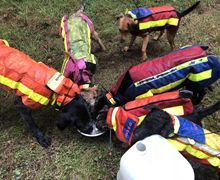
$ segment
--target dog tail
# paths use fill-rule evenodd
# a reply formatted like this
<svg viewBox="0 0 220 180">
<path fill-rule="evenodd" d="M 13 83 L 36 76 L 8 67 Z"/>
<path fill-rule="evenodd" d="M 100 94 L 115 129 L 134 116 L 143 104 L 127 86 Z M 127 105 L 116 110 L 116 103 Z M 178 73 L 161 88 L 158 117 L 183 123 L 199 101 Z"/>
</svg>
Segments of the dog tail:
<svg viewBox="0 0 220 180">
<path fill-rule="evenodd" d="M 179 18 L 181 18 L 185 16 L 195 9 L 200 3 L 200 1 L 197 1 L 197 2 L 187 9 L 179 13 Z"/>
<path fill-rule="evenodd" d="M 210 106 L 206 108 L 202 109 L 198 111 L 198 115 L 200 116 L 200 119 L 204 118 L 220 110 L 220 101 L 219 101 L 213 105 Z"/>
<path fill-rule="evenodd" d="M 80 0 L 80 7 L 79 11 L 84 12 L 85 8 L 85 1 L 84 0 Z"/>
<path fill-rule="evenodd" d="M 202 126 L 202 122 L 201 124 L 202 119 L 210 115 L 211 115 L 216 112 L 220 110 L 220 101 L 218 101 L 218 102 L 212 105 L 207 107 L 200 110 L 194 111 L 193 113 L 186 116 L 184 116 L 184 118 L 193 122 L 201 126 Z"/>
</svg>

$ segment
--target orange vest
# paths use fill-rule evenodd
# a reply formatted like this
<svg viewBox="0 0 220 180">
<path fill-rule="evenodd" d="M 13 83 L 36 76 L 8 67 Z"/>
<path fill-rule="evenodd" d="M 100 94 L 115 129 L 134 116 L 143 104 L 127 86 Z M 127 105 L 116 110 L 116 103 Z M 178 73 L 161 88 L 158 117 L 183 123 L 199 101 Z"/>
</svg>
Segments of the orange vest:
<svg viewBox="0 0 220 180">
<path fill-rule="evenodd" d="M 13 48 L 9 47 L 8 43 L 4 40 L 0 40 L 0 84 L 3 88 L 14 92 L 17 96 L 21 96 L 22 100 L 24 104 L 32 109 L 37 109 L 43 105 L 54 104 L 60 105 L 64 105 L 70 102 L 74 98 L 75 94 L 80 91 L 78 85 L 71 81 L 70 79 L 66 78 L 54 69 L 46 65 L 41 62 L 37 62 L 33 60 L 28 56 L 21 52 Z"/>
</svg>

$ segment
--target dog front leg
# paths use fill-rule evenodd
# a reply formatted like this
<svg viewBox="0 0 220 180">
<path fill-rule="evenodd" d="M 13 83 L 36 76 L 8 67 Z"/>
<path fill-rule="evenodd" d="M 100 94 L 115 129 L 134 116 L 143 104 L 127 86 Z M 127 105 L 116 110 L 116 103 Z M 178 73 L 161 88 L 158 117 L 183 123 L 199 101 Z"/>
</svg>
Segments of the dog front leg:
<svg viewBox="0 0 220 180">
<path fill-rule="evenodd" d="M 102 50 L 103 51 L 107 50 L 106 49 L 104 45 L 99 37 L 97 32 L 95 30 L 92 34 L 92 36 L 91 36 L 93 40 L 95 40 L 99 45 Z"/>
<path fill-rule="evenodd" d="M 129 46 L 125 46 L 123 50 L 125 52 L 126 52 L 131 48 L 133 44 L 136 39 L 136 36 L 132 35 Z"/>
<path fill-rule="evenodd" d="M 148 59 L 146 51 L 150 36 L 148 33 L 143 39 L 142 50 L 142 61 L 146 61 Z"/>
<path fill-rule="evenodd" d="M 46 148 L 51 144 L 50 142 L 40 130 L 35 123 L 32 116 L 32 110 L 24 105 L 21 98 L 19 97 L 15 102 L 16 107 L 23 120 L 26 122 L 30 130 L 41 146 Z"/>
<path fill-rule="evenodd" d="M 156 41 L 157 41 L 161 38 L 164 33 L 164 30 L 161 30 L 157 36 L 152 39 Z"/>
</svg>

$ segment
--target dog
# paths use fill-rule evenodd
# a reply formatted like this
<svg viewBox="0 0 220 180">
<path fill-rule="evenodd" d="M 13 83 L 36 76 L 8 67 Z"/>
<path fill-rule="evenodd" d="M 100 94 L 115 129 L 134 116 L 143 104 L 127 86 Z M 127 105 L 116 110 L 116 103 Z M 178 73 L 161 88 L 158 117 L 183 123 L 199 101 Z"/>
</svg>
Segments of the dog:
<svg viewBox="0 0 220 180">
<path fill-rule="evenodd" d="M 187 9 L 181 12 L 176 11 L 173 7 L 169 6 L 155 7 L 146 9 L 144 8 L 140 8 L 134 9 L 130 11 L 126 14 L 121 13 L 117 16 L 118 24 L 118 28 L 121 35 L 121 41 L 123 42 L 129 33 L 132 35 L 131 40 L 129 46 L 124 47 L 123 51 L 127 52 L 132 46 L 137 36 L 143 37 L 142 50 L 141 48 L 142 56 L 142 62 L 148 59 L 146 51 L 147 47 L 150 37 L 150 33 L 154 31 L 160 31 L 159 35 L 153 39 L 158 41 L 163 34 L 166 29 L 167 38 L 169 43 L 172 50 L 176 48 L 174 41 L 176 35 L 180 24 L 181 19 L 192 11 L 199 5 L 200 1 L 199 1 Z"/>
<path fill-rule="evenodd" d="M 203 109 L 193 111 L 188 109 L 190 104 L 186 101 L 192 94 L 187 91 L 180 91 L 178 97 L 175 92 L 173 93 L 164 93 L 164 95 L 155 95 L 159 97 L 152 97 L 143 99 L 128 103 L 121 107 L 104 107 L 97 118 L 97 127 L 100 129 L 105 129 L 109 128 L 114 130 L 116 135 L 119 140 L 127 144 L 131 145 L 151 135 L 158 134 L 168 139 L 175 148 L 185 155 L 197 160 L 201 163 L 211 165 L 216 168 L 220 168 L 220 147 L 219 143 L 220 139 L 220 135 L 211 132 L 196 124 L 201 124 L 202 119 L 220 110 L 220 101 Z M 183 106 L 184 113 L 182 117 L 172 115 L 179 113 L 180 102 Z M 167 112 L 171 112 L 169 107 L 170 105 L 174 107 L 172 114 Z M 214 156 L 217 161 L 211 161 Z M 180 100 L 177 104 L 176 100 Z"/>
<path fill-rule="evenodd" d="M 92 77 L 95 72 L 96 68 L 97 61 L 95 57 L 91 52 L 91 39 L 95 40 L 99 45 L 102 51 L 105 51 L 106 49 L 94 28 L 94 27 L 90 19 L 86 16 L 84 12 L 85 6 L 85 2 L 82 0 L 80 2 L 80 9 L 75 13 L 71 15 L 69 19 L 65 16 L 61 19 L 60 34 L 62 36 L 64 43 L 65 50 L 66 56 L 65 56 L 61 71 L 64 75 L 66 77 L 71 79 L 79 85 L 92 84 Z"/>
<path fill-rule="evenodd" d="M 52 105 L 56 107 L 56 109 L 60 109 L 60 114 L 56 123 L 58 128 L 62 130 L 69 126 L 75 125 L 81 132 L 89 133 L 93 130 L 92 123 L 92 116 L 90 112 L 89 102 L 84 99 L 80 93 L 80 88 L 78 85 L 55 70 L 40 62 L 38 63 L 23 53 L 13 48 L 9 47 L 7 41 L 0 40 L 0 85 L 5 89 L 14 92 L 18 97 L 15 102 L 15 105 L 24 122 L 28 125 L 28 127 L 41 146 L 47 148 L 51 143 L 50 141 L 38 127 L 32 117 L 32 111 L 46 105 Z M 92 94 L 88 88 L 87 90 L 87 94 Z"/>
<path fill-rule="evenodd" d="M 200 103 L 206 94 L 207 90 L 211 90 L 211 86 L 220 78 L 220 65 L 218 57 L 209 54 L 207 50 L 208 48 L 207 46 L 199 45 L 191 45 L 172 52 L 168 54 L 152 60 L 131 67 L 120 76 L 115 84 L 111 88 L 109 92 L 102 98 L 100 98 L 99 106 L 106 104 L 110 104 L 114 106 L 122 106 L 127 102 L 131 101 L 135 99 L 139 99 L 166 92 L 171 91 L 182 88 L 189 90 L 193 92 L 193 96 L 191 98 L 194 105 L 196 105 Z"/>
</svg>

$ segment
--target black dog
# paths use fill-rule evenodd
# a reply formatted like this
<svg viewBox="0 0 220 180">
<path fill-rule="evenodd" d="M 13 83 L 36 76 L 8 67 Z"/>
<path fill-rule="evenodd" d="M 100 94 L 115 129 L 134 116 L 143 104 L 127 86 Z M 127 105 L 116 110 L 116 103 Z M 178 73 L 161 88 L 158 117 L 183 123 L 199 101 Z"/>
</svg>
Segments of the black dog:
<svg viewBox="0 0 220 180">
<path fill-rule="evenodd" d="M 133 143 L 134 143 L 145 138 L 154 134 L 158 134 L 166 138 L 170 137 L 168 136 L 174 131 L 172 121 L 170 115 L 166 112 L 156 107 L 153 107 L 150 112 L 145 118 L 143 122 L 136 128 L 134 132 Z M 195 111 L 191 114 L 184 117 L 184 118 L 193 122 L 201 126 L 201 120 L 206 117 L 220 110 L 220 100 L 216 103 L 206 108 L 199 110 Z"/>
<path fill-rule="evenodd" d="M 78 85 L 58 72 L 54 69 L 42 63 L 38 63 L 23 53 L 13 48 L 9 47 L 8 42 L 0 40 L 0 85 L 7 90 L 14 92 L 18 97 L 15 104 L 20 114 L 39 143 L 44 147 L 48 147 L 51 143 L 48 139 L 38 127 L 32 117 L 32 110 L 48 105 L 53 105 L 60 109 L 60 115 L 57 122 L 58 128 L 62 130 L 69 126 L 74 125 L 81 131 L 85 133 L 89 133 L 93 130 L 92 125 L 91 105 L 94 104 L 95 93 L 96 89 L 94 88 L 89 88 L 85 91 L 81 90 Z"/>
<path fill-rule="evenodd" d="M 81 131 L 85 133 L 90 133 L 92 130 L 92 116 L 90 112 L 89 105 L 83 98 L 81 95 L 76 95 L 76 96 L 71 102 L 64 106 L 60 108 L 60 114 L 57 120 L 56 124 L 59 129 L 59 130 L 63 130 L 68 127 L 70 126 L 74 126 Z M 22 100 L 19 96 L 15 102 L 16 107 L 23 120 L 24 120 L 34 137 L 36 138 L 40 145 L 46 148 L 52 143 L 50 141 L 39 128 L 34 121 L 33 117 L 32 116 L 32 109 L 26 106 L 22 103 Z"/>
</svg>

